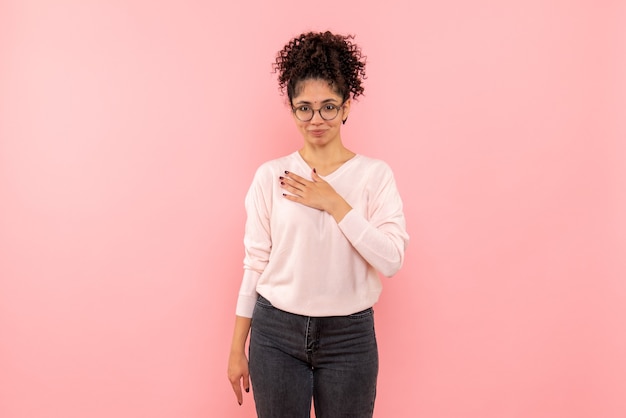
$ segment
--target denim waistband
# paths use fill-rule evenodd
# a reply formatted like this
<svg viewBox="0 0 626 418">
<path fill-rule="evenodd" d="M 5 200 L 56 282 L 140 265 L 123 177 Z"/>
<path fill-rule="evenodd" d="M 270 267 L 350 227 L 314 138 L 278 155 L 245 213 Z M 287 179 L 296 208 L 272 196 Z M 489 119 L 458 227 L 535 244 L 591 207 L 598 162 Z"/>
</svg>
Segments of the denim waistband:
<svg viewBox="0 0 626 418">
<path fill-rule="evenodd" d="M 263 296 L 259 294 L 257 301 L 258 302 L 267 307 L 271 307 L 274 309 L 281 311 L 286 312 L 290 314 L 299 316 L 308 317 L 309 316 L 295 314 L 285 311 L 275 307 L 268 299 Z M 373 307 L 369 307 L 361 311 L 346 315 L 338 315 L 336 316 L 353 317 L 358 317 L 365 316 L 369 315 L 373 313 Z"/>
</svg>

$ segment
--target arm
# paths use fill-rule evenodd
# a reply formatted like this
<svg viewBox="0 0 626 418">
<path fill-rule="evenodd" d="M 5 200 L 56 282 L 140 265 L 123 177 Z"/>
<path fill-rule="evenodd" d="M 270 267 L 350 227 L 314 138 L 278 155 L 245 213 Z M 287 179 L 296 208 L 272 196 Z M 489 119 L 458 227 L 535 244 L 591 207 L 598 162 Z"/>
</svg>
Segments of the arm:
<svg viewBox="0 0 626 418">
<path fill-rule="evenodd" d="M 245 346 L 249 333 L 251 322 L 251 318 L 236 316 L 235 323 L 228 364 L 228 377 L 237 398 L 239 405 L 243 404 L 242 383 L 245 391 L 249 393 L 250 387 L 249 373 L 248 366 L 248 360 L 245 354 Z"/>
<path fill-rule="evenodd" d="M 392 218 L 380 225 L 374 225 L 354 210 L 345 216 L 339 226 L 343 233 L 363 258 L 386 277 L 391 277 L 400 269 L 404 260 L 404 253 L 408 240 L 408 235 L 404 229 L 404 218 L 400 216 Z"/>
<path fill-rule="evenodd" d="M 317 209 L 326 211 L 334 218 L 343 233 L 353 246 L 365 260 L 377 270 L 387 277 L 394 275 L 402 265 L 404 258 L 404 252 L 409 239 L 406 229 L 401 200 L 395 184 L 391 170 L 385 169 L 377 173 L 374 188 L 376 192 L 368 206 L 368 219 L 356 211 L 331 186 L 314 172 L 311 172 L 312 182 L 292 173 L 286 173 L 280 179 L 282 188 L 288 192 L 284 194 L 286 199 Z"/>
<path fill-rule="evenodd" d="M 403 211 L 403 205 L 391 169 L 386 165 L 380 165 L 367 181 L 371 186 L 369 199 L 364 213 L 354 210 L 348 213 L 338 225 L 344 235 L 365 260 L 385 276 L 390 277 L 394 275 L 403 264 L 406 246 L 408 245 L 409 237 L 406 231 L 406 223 Z"/>
<path fill-rule="evenodd" d="M 245 391 L 249 393 L 250 387 L 248 360 L 245 353 L 245 348 L 251 325 L 251 318 L 257 297 L 256 286 L 258 280 L 267 263 L 271 246 L 271 239 L 269 231 L 269 216 L 262 189 L 258 181 L 259 174 L 258 170 L 255 179 L 246 196 L 245 203 L 247 215 L 244 242 L 245 249 L 244 272 L 237 302 L 235 322 L 228 364 L 227 375 L 239 404 L 243 403 L 242 385 Z"/>
</svg>

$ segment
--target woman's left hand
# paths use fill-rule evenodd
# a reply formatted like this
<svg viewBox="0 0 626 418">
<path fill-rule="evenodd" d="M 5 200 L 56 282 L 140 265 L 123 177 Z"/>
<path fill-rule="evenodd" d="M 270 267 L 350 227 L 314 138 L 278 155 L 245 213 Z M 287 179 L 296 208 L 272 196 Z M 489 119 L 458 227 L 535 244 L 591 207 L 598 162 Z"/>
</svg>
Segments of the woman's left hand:
<svg viewBox="0 0 626 418">
<path fill-rule="evenodd" d="M 324 180 L 313 170 L 311 174 L 312 181 L 307 180 L 291 172 L 287 172 L 279 178 L 282 187 L 287 193 L 283 194 L 285 198 L 291 201 L 296 202 L 315 209 L 326 211 L 334 217 L 336 222 L 340 222 L 343 218 L 352 208 L 332 187 L 329 183 Z"/>
</svg>

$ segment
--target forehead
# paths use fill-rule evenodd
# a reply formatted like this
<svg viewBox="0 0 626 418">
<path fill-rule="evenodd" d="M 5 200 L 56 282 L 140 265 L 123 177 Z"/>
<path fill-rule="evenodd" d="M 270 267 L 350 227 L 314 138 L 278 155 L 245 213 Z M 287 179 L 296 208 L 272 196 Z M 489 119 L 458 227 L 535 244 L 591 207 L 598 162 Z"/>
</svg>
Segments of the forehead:
<svg viewBox="0 0 626 418">
<path fill-rule="evenodd" d="M 308 79 L 299 82 L 296 86 L 295 93 L 293 100 L 294 102 L 299 101 L 310 102 L 308 103 L 322 102 L 332 100 L 341 101 L 341 97 L 327 80 L 317 79 Z"/>
</svg>

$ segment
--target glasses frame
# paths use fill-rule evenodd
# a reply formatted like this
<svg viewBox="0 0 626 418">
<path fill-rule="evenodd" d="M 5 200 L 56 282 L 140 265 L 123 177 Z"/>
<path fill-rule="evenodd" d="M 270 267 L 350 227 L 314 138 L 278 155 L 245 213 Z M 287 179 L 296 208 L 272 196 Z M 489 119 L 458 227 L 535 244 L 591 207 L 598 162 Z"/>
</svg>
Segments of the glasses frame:
<svg viewBox="0 0 626 418">
<path fill-rule="evenodd" d="M 337 106 L 331 103 L 327 103 L 318 109 L 313 109 L 311 106 L 312 113 L 311 118 L 304 120 L 299 118 L 296 112 L 297 112 L 298 108 L 304 106 L 309 106 L 307 105 L 298 106 L 298 107 L 291 105 L 293 114 L 299 121 L 304 122 L 310 122 L 314 117 L 316 112 L 320 114 L 321 119 L 325 121 L 331 121 L 337 118 L 340 110 L 342 110 L 346 100 L 344 100 L 341 104 Z M 332 118 L 328 119 L 322 115 L 321 111 L 325 106 L 329 104 L 337 108 L 337 113 Z"/>
</svg>

